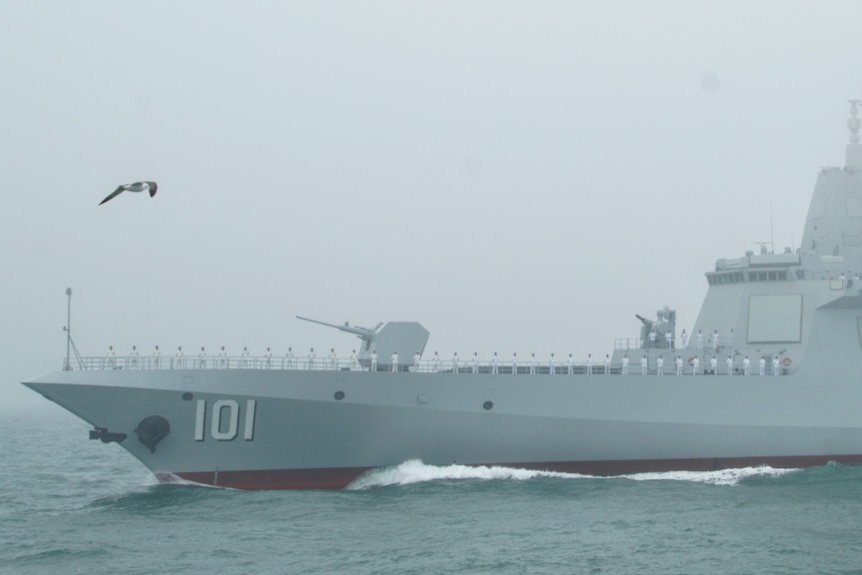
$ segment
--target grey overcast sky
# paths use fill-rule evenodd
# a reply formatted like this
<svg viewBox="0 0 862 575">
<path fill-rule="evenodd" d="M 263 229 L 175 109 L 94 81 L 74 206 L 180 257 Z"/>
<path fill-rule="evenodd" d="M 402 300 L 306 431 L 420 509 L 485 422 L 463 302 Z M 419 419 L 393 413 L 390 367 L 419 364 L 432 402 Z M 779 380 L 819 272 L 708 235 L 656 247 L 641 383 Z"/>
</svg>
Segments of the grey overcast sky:
<svg viewBox="0 0 862 575">
<path fill-rule="evenodd" d="M 463 1 L 406 2 L 0 1 L 0 241 L 0 387 L 3 405 L 46 403 L 17 382 L 62 367 L 67 286 L 73 287 L 72 329 L 82 355 L 103 355 L 110 343 L 123 355 L 136 343 L 143 351 L 227 347 L 229 352 L 321 348 L 346 354 L 358 343 L 352 336 L 293 319 L 297 314 L 373 327 L 379 321 L 416 319 L 432 332 L 426 353 L 574 353 L 576 357 L 611 352 L 615 338 L 637 336 L 636 312 L 651 317 L 665 304 L 678 311 L 678 328 L 692 327 L 707 287 L 704 275 L 719 257 L 738 257 L 774 235 L 777 250 L 798 241 L 819 167 L 843 164 L 848 99 L 862 97 L 862 3 L 750 1 L 551 2 Z M 144 179 L 159 182 L 157 197 L 128 193 L 97 207 L 118 184 Z"/>
</svg>

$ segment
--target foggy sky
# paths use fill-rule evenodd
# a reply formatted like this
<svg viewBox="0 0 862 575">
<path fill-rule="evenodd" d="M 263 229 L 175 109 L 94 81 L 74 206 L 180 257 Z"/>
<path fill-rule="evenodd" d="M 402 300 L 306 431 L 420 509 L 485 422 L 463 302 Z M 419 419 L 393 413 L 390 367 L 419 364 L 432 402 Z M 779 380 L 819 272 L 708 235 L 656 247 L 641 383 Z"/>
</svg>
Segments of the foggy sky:
<svg viewBox="0 0 862 575">
<path fill-rule="evenodd" d="M 295 320 L 296 314 L 372 327 L 382 320 L 418 320 L 432 332 L 425 356 L 460 354 L 599 354 L 612 352 L 615 338 L 638 336 L 636 313 L 650 317 L 665 304 L 678 311 L 678 329 L 692 327 L 707 287 L 704 275 L 720 257 L 738 257 L 774 236 L 777 251 L 798 242 L 819 167 L 843 164 L 848 100 L 862 96 L 859 2 L 285 2 L 0 2 L 0 180 L 4 189 L 0 209 L 0 386 L 3 406 L 48 403 L 17 382 L 61 367 L 65 351 L 66 287 L 73 287 L 72 330 L 82 355 L 103 355 L 110 344 L 122 355 L 135 343 L 146 356 L 157 343 L 168 356 L 180 344 L 187 350 L 249 347 L 253 352 L 335 348 L 343 356 L 359 343 L 353 336 Z M 159 182 L 157 197 L 127 193 L 97 207 L 118 184 L 144 179 Z"/>
</svg>

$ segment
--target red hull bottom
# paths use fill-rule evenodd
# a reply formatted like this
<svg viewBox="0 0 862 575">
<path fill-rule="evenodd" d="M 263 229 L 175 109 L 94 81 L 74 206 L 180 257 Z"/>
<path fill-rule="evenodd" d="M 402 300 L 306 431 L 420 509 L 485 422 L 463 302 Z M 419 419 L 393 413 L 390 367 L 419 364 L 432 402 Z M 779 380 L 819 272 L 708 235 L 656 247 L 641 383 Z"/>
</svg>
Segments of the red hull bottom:
<svg viewBox="0 0 862 575">
<path fill-rule="evenodd" d="M 849 455 L 787 456 L 645 460 L 506 463 L 486 464 L 492 466 L 593 475 L 618 475 L 648 472 L 683 471 L 707 471 L 767 465 L 776 468 L 797 468 L 821 466 L 831 462 L 852 465 L 862 464 L 862 454 Z M 328 468 L 195 472 L 180 472 L 173 475 L 156 475 L 162 481 L 169 482 L 175 476 L 191 482 L 222 487 L 251 490 L 314 489 L 342 489 L 373 467 L 345 467 L 341 468 Z"/>
</svg>

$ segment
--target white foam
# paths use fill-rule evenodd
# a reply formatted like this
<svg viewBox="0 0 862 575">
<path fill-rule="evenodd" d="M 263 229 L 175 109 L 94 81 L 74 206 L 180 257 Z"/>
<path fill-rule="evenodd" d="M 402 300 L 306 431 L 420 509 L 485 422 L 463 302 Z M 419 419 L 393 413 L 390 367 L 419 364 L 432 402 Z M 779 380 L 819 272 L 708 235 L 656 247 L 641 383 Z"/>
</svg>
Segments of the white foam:
<svg viewBox="0 0 862 575">
<path fill-rule="evenodd" d="M 499 466 L 469 466 L 456 464 L 445 466 L 426 465 L 420 460 L 410 460 L 395 466 L 377 469 L 370 471 L 351 483 L 346 489 L 357 490 L 396 485 L 405 485 L 444 480 L 498 480 L 521 481 L 537 478 L 582 479 L 618 479 L 623 478 L 636 481 L 679 481 L 694 482 L 718 485 L 736 485 L 741 481 L 749 477 L 760 476 L 775 477 L 796 471 L 796 469 L 776 469 L 766 466 L 700 472 L 680 471 L 642 473 L 619 476 L 595 476 L 572 473 L 532 470 Z"/>
</svg>

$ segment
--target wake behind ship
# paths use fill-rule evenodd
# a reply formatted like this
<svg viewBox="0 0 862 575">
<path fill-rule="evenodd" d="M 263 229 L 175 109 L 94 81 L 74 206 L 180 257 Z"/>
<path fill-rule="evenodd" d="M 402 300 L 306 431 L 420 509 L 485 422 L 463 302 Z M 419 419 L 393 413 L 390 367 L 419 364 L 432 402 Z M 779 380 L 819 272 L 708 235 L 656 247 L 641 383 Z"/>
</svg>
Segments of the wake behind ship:
<svg viewBox="0 0 862 575">
<path fill-rule="evenodd" d="M 563 358 L 424 358 L 428 332 L 417 322 L 390 322 L 371 328 L 332 325 L 361 339 L 358 353 L 350 358 L 306 356 L 108 357 L 66 359 L 63 369 L 23 383 L 93 425 L 89 438 L 119 443 L 165 482 L 177 477 L 198 483 L 248 489 L 342 488 L 368 470 L 417 458 L 428 464 L 502 465 L 522 468 L 601 474 L 675 470 L 704 470 L 764 464 L 786 468 L 862 461 L 862 254 L 862 161 L 856 100 L 852 102 L 845 166 L 820 170 L 799 247 L 722 259 L 706 275 L 708 291 L 691 334 L 677 333 L 675 311 L 663 307 L 654 319 L 641 318 L 641 338 L 630 346 L 621 342 L 605 357 L 587 362 Z M 417 353 L 399 358 L 397 350 Z"/>
</svg>

